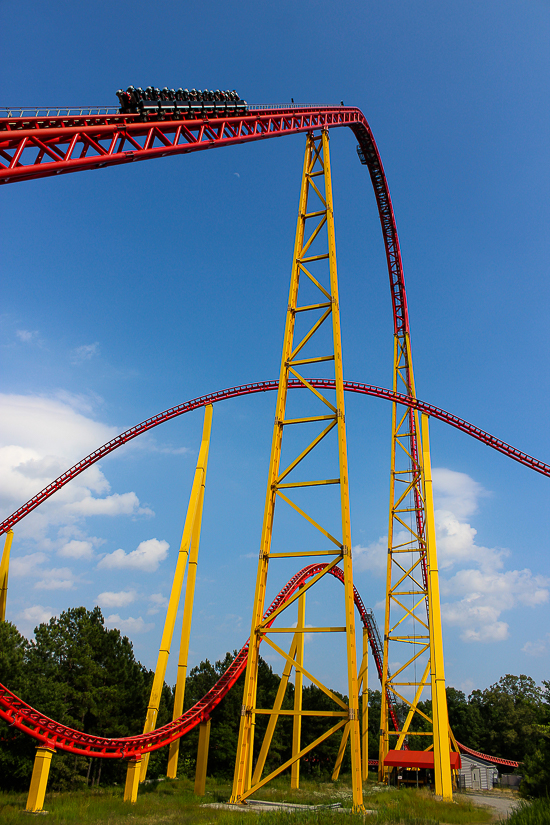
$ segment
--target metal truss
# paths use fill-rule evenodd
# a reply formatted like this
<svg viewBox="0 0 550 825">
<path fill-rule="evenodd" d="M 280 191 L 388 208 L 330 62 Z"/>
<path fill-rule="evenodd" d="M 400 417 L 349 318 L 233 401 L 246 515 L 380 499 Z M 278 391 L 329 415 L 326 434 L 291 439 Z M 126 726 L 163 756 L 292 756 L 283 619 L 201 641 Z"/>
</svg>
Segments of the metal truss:
<svg viewBox="0 0 550 825">
<path fill-rule="evenodd" d="M 436 794 L 448 799 L 452 797 L 449 729 L 446 700 L 436 547 L 428 434 L 428 417 L 423 414 L 424 448 L 422 452 L 418 411 L 411 406 L 394 403 L 392 407 L 392 430 L 388 545 L 379 758 L 379 780 L 386 781 L 391 765 L 396 765 L 396 751 L 409 749 L 410 737 L 426 742 L 426 746 L 416 750 L 434 750 L 434 769 Z M 406 326 L 396 328 L 394 340 L 393 392 L 403 391 L 408 397 L 415 398 L 415 391 L 409 333 Z M 406 718 L 402 720 L 398 731 L 393 730 L 388 699 L 390 695 L 407 710 Z M 431 701 L 431 716 L 419 705 L 429 697 Z M 390 672 L 390 662 L 398 662 L 397 666 Z"/>
<path fill-rule="evenodd" d="M 353 804 L 355 810 L 363 810 L 361 764 L 361 748 L 351 548 L 351 535 L 340 321 L 328 132 L 323 130 L 317 138 L 309 131 L 307 138 L 276 409 L 246 671 L 232 795 L 232 803 L 242 803 L 253 793 L 287 768 L 292 768 L 292 783 L 297 788 L 299 780 L 299 760 L 337 731 L 350 740 Z M 348 701 L 343 701 L 304 667 L 305 593 L 340 562 L 343 566 L 344 582 L 343 627 L 308 627 L 308 633 L 343 633 L 346 640 Z M 283 712 L 294 717 L 292 757 L 262 779 L 261 775 L 274 724 L 270 724 L 254 770 L 254 734 L 257 714 L 280 715 L 284 688 L 293 667 L 297 675 L 294 710 Z M 277 560 L 305 556 L 328 556 L 329 562 L 302 589 L 271 615 L 269 623 L 263 617 L 269 569 Z M 314 529 L 323 549 L 293 548 L 292 533 L 287 540 L 289 551 L 273 552 L 272 541 L 276 505 L 290 507 Z M 257 686 L 259 649 L 262 639 L 284 659 L 283 687 L 272 710 L 257 706 Z M 312 500 L 306 506 L 298 496 L 299 490 L 335 488 L 341 524 L 334 535 L 311 514 Z M 322 471 L 308 469 L 308 460 L 311 454 L 332 432 L 335 437 L 339 476 L 327 478 Z M 304 676 L 334 701 L 334 709 L 330 711 L 303 711 L 301 705 L 301 685 Z M 330 399 L 314 387 L 302 374 L 304 367 L 313 365 L 330 369 L 334 376 L 335 392 Z M 288 382 L 292 377 L 309 390 L 306 413 L 294 418 L 287 413 Z M 301 719 L 303 715 L 326 716 L 328 728 L 320 737 L 304 746 L 301 740 Z M 287 457 L 282 441 L 289 445 L 288 427 L 297 438 L 305 439 L 307 446 L 295 455 L 295 447 Z M 298 601 L 298 625 L 293 631 L 283 613 L 288 606 Z M 275 633 L 292 633 L 294 637 L 289 654 L 275 642 Z M 282 627 L 272 621 L 280 618 L 284 621 Z"/>
<path fill-rule="evenodd" d="M 234 117 L 202 118 L 198 120 L 141 120 L 140 115 L 96 114 L 56 115 L 0 119 L 0 184 L 104 167 L 264 139 L 338 126 L 358 127 L 367 123 L 359 109 L 344 107 L 317 107 L 306 106 L 278 109 L 249 108 L 248 113 Z"/>
</svg>

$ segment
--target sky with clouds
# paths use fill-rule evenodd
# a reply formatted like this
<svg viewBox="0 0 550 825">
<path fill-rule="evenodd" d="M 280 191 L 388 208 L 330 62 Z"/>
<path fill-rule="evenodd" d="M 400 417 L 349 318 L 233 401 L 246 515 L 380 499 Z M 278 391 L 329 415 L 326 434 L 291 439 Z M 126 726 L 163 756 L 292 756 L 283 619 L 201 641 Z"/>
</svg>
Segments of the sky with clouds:
<svg viewBox="0 0 550 825">
<path fill-rule="evenodd" d="M 237 89 L 250 103 L 343 102 L 361 107 L 371 125 L 386 169 L 400 236 L 409 303 L 416 384 L 419 397 L 465 418 L 532 455 L 550 462 L 547 414 L 550 375 L 545 361 L 548 301 L 548 100 L 550 6 L 542 0 L 348 2 L 206 3 L 196 7 L 160 0 L 156 5 L 97 2 L 91 10 L 54 0 L 25 17 L 14 0 L 3 0 L 0 17 L 11 38 L 4 44 L 3 101 L 7 105 L 116 105 L 115 89 L 129 85 Z M 304 147 L 300 137 L 6 186 L 1 191 L 3 263 L 0 407 L 0 509 L 6 516 L 75 462 L 129 426 L 177 403 L 223 387 L 277 377 Z M 203 413 L 195 412 L 159 427 L 90 468 L 17 525 L 12 551 L 7 615 L 27 634 L 39 623 L 71 606 L 101 607 L 107 622 L 130 636 L 139 659 L 153 668 L 200 440 Z M 447 681 L 463 691 L 486 687 L 506 672 L 548 679 L 550 655 L 549 489 L 547 480 L 437 422 L 430 423 Z M 269 394 L 227 401 L 214 415 L 190 663 L 240 647 L 248 634 L 275 399 Z M 352 133 L 333 130 L 331 148 L 346 379 L 391 385 L 392 319 L 383 245 L 367 170 L 358 163 Z M 391 408 L 381 400 L 352 397 L 346 399 L 356 586 L 383 624 Z M 307 643 L 318 674 L 337 689 L 346 686 L 342 655 L 327 657 L 315 633 Z M 334 582 L 323 583 L 308 602 L 308 622 L 327 624 L 341 607 Z M 276 570 L 271 596 L 296 570 L 286 561 Z"/>
</svg>

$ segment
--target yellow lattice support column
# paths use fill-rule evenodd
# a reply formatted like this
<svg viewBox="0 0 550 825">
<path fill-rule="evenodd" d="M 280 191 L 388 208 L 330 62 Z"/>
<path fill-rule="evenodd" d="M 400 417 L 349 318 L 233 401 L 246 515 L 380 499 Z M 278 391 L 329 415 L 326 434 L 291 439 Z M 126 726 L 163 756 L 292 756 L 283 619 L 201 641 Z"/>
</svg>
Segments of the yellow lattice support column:
<svg viewBox="0 0 550 825">
<path fill-rule="evenodd" d="M 242 803 L 259 788 L 296 763 L 328 737 L 348 726 L 351 745 L 353 805 L 355 811 L 363 811 L 355 626 L 346 435 L 340 321 L 328 133 L 323 131 L 320 136 L 308 135 L 306 145 L 282 356 L 253 610 L 232 796 L 232 803 Z M 295 628 L 278 626 L 279 617 L 302 595 L 296 592 L 263 620 L 269 564 L 276 559 L 305 556 L 322 557 L 325 564 L 303 587 L 303 594 L 341 561 L 344 573 L 344 627 L 315 627 L 310 632 L 346 634 L 348 703 L 341 700 L 291 655 L 285 652 L 271 637 L 277 633 L 295 633 Z M 331 698 L 336 707 L 334 711 L 315 711 L 315 715 L 336 718 L 337 722 L 314 741 L 294 747 L 291 758 L 262 779 L 257 769 L 251 774 L 255 719 L 257 714 L 273 712 L 257 707 L 257 684 L 259 645 L 262 639 L 288 663 Z M 276 501 L 288 505 L 329 543 L 326 550 L 272 552 L 272 534 Z M 334 489 L 326 485 L 337 485 L 340 519 L 335 537 L 294 500 L 298 489 Z M 335 451 L 338 463 L 338 478 L 308 476 L 308 456 L 331 432 L 336 436 Z M 297 379 L 307 390 L 312 414 L 295 418 L 286 416 L 289 379 Z M 281 460 L 284 430 L 290 425 L 301 430 L 309 444 L 282 469 Z M 329 369 L 329 375 L 335 382 L 334 397 L 315 389 L 303 375 L 303 367 L 314 364 Z M 301 277 L 315 296 L 313 301 L 298 298 Z M 320 430 L 310 442 L 309 430 L 313 425 Z M 304 713 L 300 709 L 284 712 L 297 718 Z M 304 333 L 295 336 L 298 322 L 304 325 Z M 266 759 L 261 749 L 262 769 Z M 326 352 L 310 351 L 316 346 Z"/>
<path fill-rule="evenodd" d="M 0 565 L 0 620 L 5 621 L 7 598 L 10 552 L 13 538 L 13 531 L 10 529 L 6 534 L 3 551 L 2 558 Z"/>
<path fill-rule="evenodd" d="M 206 475 L 212 418 L 212 404 L 205 407 L 202 440 L 197 463 L 174 576 L 151 692 L 143 732 L 148 733 L 155 728 L 172 640 L 188 556 Z M 140 765 L 140 782 L 145 781 L 149 757 L 148 753 L 143 755 Z M 128 770 L 135 769 L 130 765 Z"/>
<path fill-rule="evenodd" d="M 36 752 L 28 797 L 25 811 L 35 813 L 43 810 L 45 796 L 52 757 L 55 752 L 55 749 L 43 746 L 38 746 Z"/>
</svg>

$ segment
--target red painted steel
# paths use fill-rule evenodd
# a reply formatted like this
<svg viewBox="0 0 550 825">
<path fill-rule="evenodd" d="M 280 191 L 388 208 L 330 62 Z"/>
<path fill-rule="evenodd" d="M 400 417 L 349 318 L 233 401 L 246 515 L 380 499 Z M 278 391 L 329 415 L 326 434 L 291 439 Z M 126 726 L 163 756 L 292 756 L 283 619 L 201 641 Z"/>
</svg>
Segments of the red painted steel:
<svg viewBox="0 0 550 825">
<path fill-rule="evenodd" d="M 224 673 L 207 694 L 178 719 L 150 733 L 131 737 L 112 739 L 89 735 L 69 728 L 44 716 L 0 684 L 0 717 L 48 747 L 64 750 L 76 754 L 106 758 L 132 758 L 156 750 L 185 735 L 203 721 L 208 720 L 214 710 L 234 685 L 246 668 L 248 649 L 248 640 Z M 298 573 L 283 587 L 266 612 L 263 618 L 268 618 L 279 606 L 290 598 L 302 584 L 325 568 L 325 563 L 309 565 Z M 373 630 L 374 618 L 366 608 L 356 588 L 354 586 L 354 601 L 368 635 L 379 679 L 382 674 L 382 653 L 377 635 Z M 496 764 L 517 767 L 519 763 L 493 757 L 477 752 L 457 743 L 463 751 Z M 388 697 L 391 718 L 397 731 L 398 725 L 393 697 Z M 343 584 L 344 580 L 343 571 L 337 567 L 327 571 Z M 377 760 L 369 760 L 369 765 L 374 767 L 378 764 Z"/>
<path fill-rule="evenodd" d="M 384 760 L 384 764 L 388 766 L 434 769 L 434 751 L 430 751 L 390 750 Z M 456 752 L 451 752 L 450 757 L 451 768 L 457 770 L 461 768 L 460 754 Z"/>
<path fill-rule="evenodd" d="M 236 682 L 246 667 L 248 648 L 248 640 L 229 667 L 206 695 L 178 719 L 152 732 L 132 737 L 112 739 L 90 735 L 77 731 L 48 718 L 23 701 L 4 686 L 0 684 L 0 717 L 47 746 L 77 754 L 110 758 L 129 758 L 158 749 L 181 737 L 210 717 L 213 711 Z M 326 564 L 313 564 L 303 569 L 284 586 L 266 612 L 263 618 L 268 618 L 279 606 L 290 598 L 303 583 L 326 567 Z M 368 630 L 365 607 L 357 591 L 354 587 L 355 602 L 365 626 Z M 340 581 L 344 583 L 343 572 L 338 567 L 328 571 Z M 377 667 L 381 675 L 381 660 L 377 659 Z"/>
<path fill-rule="evenodd" d="M 246 395 L 277 390 L 279 381 L 274 380 L 242 385 L 196 398 L 166 410 L 125 431 L 93 452 L 62 474 L 5 519 L 0 525 L 0 535 L 5 533 L 62 487 L 86 469 L 119 447 L 151 429 L 167 421 L 194 410 L 216 402 Z M 347 391 L 380 398 L 397 403 L 425 413 L 454 427 L 531 469 L 550 478 L 550 466 L 542 461 L 532 457 L 464 420 L 439 408 L 414 398 L 372 385 L 346 381 L 343 388 Z M 327 379 L 308 379 L 313 386 L 320 389 L 330 390 L 334 389 L 334 381 Z M 288 388 L 299 389 L 304 387 L 298 380 L 291 380 Z"/>
<path fill-rule="evenodd" d="M 141 122 L 139 115 L 94 115 L 0 118 L 0 184 L 15 182 L 175 155 L 213 148 L 307 132 L 313 129 L 348 127 L 354 132 L 368 167 L 377 202 L 385 244 L 392 294 L 395 332 L 400 334 L 408 330 L 407 304 L 397 230 L 387 182 L 378 150 L 366 118 L 357 107 L 321 106 L 265 107 L 250 107 L 248 112 L 241 117 L 176 121 L 169 120 Z"/>
</svg>

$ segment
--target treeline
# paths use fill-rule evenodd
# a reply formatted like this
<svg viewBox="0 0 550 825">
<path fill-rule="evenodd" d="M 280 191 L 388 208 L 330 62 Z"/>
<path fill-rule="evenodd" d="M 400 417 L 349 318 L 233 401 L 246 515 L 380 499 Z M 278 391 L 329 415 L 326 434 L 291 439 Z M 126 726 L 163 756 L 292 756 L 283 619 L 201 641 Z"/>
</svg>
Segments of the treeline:
<svg viewBox="0 0 550 825">
<path fill-rule="evenodd" d="M 116 629 L 106 629 L 100 608 L 89 611 L 82 607 L 68 610 L 35 629 L 35 639 L 29 643 L 10 622 L 0 623 L 0 682 L 47 716 L 76 729 L 99 736 L 118 737 L 134 735 L 142 730 L 153 674 L 135 659 L 131 642 Z M 531 795 L 550 793 L 550 682 L 544 682 L 541 690 L 529 676 L 505 676 L 485 691 L 474 690 L 469 697 L 451 687 L 447 689 L 450 724 L 458 741 L 476 750 L 523 762 L 524 788 Z M 233 770 L 242 700 L 242 678 L 213 712 L 208 769 L 210 776 L 231 777 Z M 127 765 L 119 760 L 81 757 L 58 752 L 52 761 L 49 786 L 54 791 L 85 785 L 123 783 Z M 37 742 L 0 720 L 0 789 L 25 791 L 28 787 Z M 229 652 L 224 659 L 213 664 L 206 660 L 189 672 L 185 694 L 185 710 L 192 706 L 212 687 L 233 658 Z M 330 737 L 302 761 L 301 773 L 325 777 L 332 771 L 339 744 L 339 736 Z M 279 717 L 266 768 L 274 767 L 291 756 L 292 717 Z M 264 660 L 259 660 L 258 705 L 272 707 L 279 684 L 279 677 Z M 380 691 L 369 691 L 369 758 L 378 758 Z M 197 729 L 180 741 L 179 775 L 194 773 L 198 735 Z M 334 710 L 334 703 L 312 684 L 303 690 L 303 709 Z M 327 729 L 326 718 L 302 717 L 302 741 L 312 741 Z M 165 684 L 158 717 L 158 727 L 172 719 L 173 690 Z M 149 776 L 158 777 L 166 772 L 167 748 L 150 755 Z M 260 743 L 267 724 L 267 715 L 257 716 L 256 742 Z M 294 688 L 289 683 L 282 708 L 293 708 Z M 426 746 L 421 737 L 410 737 L 409 747 L 421 749 Z M 341 771 L 349 770 L 349 747 Z M 397 710 L 404 720 L 406 713 L 405 707 Z M 428 702 L 422 709 L 430 716 Z"/>
</svg>

